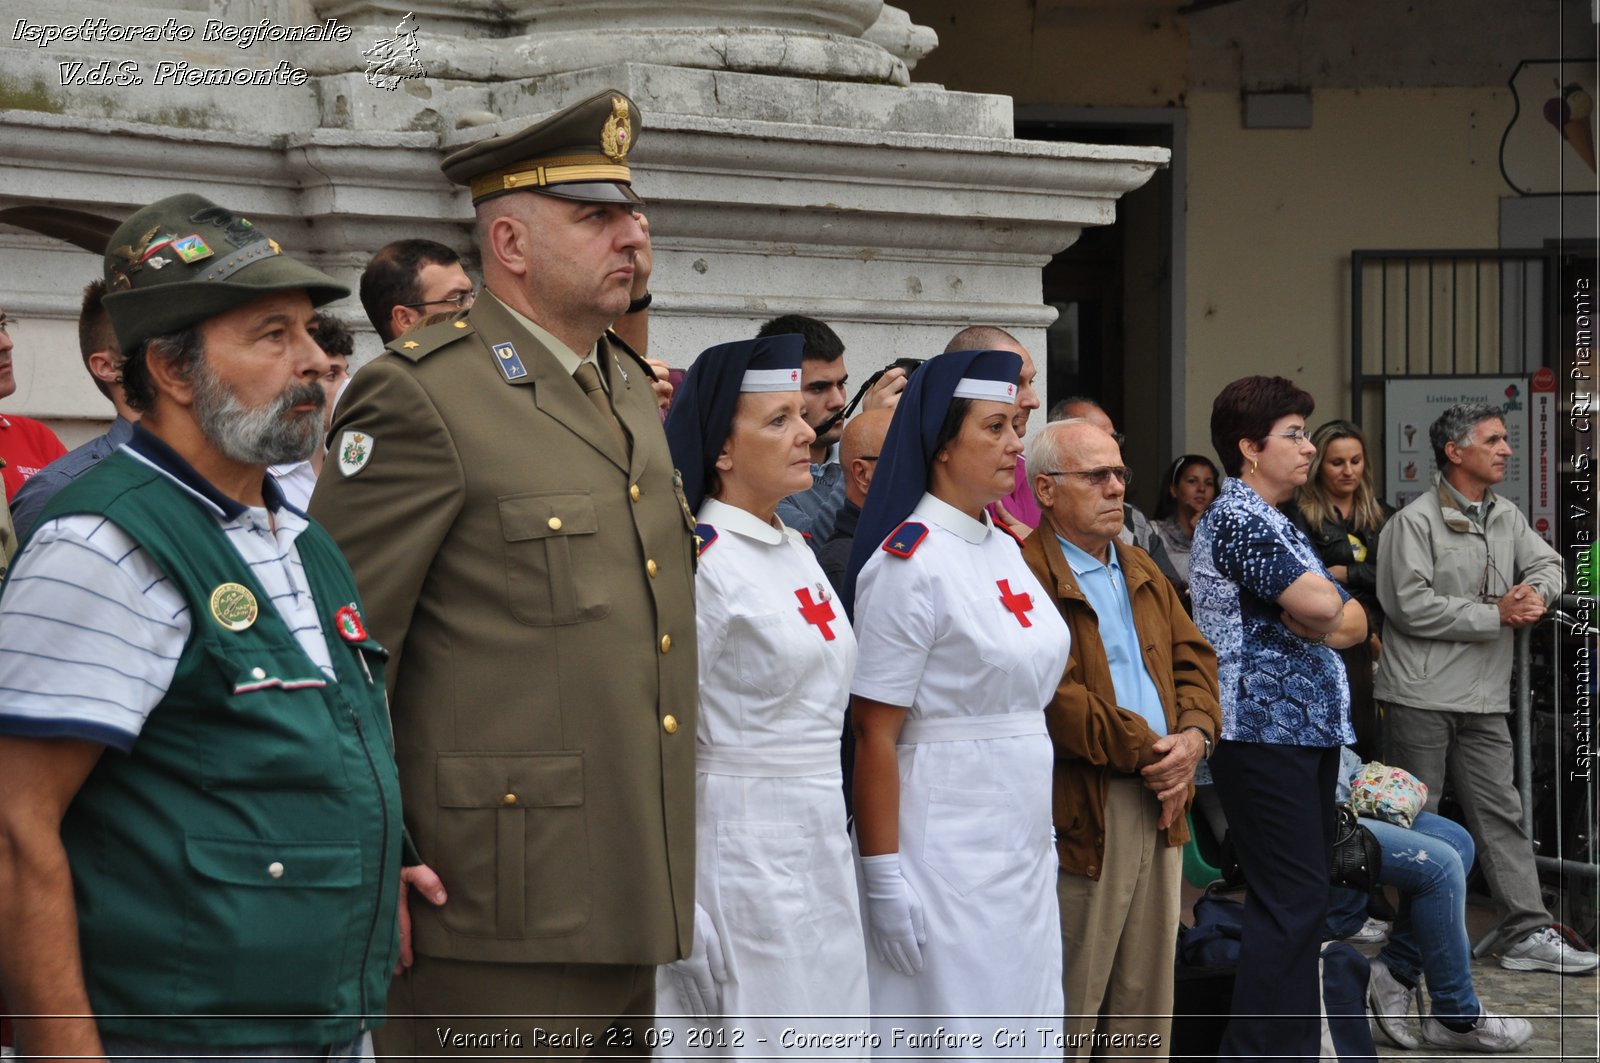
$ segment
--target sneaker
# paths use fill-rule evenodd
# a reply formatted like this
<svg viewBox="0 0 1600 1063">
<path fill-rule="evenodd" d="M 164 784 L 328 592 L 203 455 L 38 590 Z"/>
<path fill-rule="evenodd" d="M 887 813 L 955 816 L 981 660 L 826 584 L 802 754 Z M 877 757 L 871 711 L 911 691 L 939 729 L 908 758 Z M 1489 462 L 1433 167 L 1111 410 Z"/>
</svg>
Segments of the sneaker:
<svg viewBox="0 0 1600 1063">
<path fill-rule="evenodd" d="M 1422 1010 L 1419 990 L 1414 987 L 1408 988 L 1395 977 L 1381 959 L 1371 960 L 1367 1000 L 1374 1021 L 1383 1034 L 1398 1047 L 1415 1050 L 1420 1043 L 1416 1020 Z"/>
<path fill-rule="evenodd" d="M 1389 923 L 1375 918 L 1368 917 L 1361 928 L 1353 934 L 1346 936 L 1342 940 L 1352 944 L 1378 944 L 1386 942 L 1389 937 Z"/>
<path fill-rule="evenodd" d="M 1429 1045 L 1483 1052 L 1513 1052 L 1523 1045 L 1532 1037 L 1533 1027 L 1526 1019 L 1495 1014 L 1480 1006 L 1480 1016 L 1474 1028 L 1465 1032 L 1456 1032 L 1442 1025 L 1431 1015 L 1424 1018 L 1421 1025 L 1422 1036 Z"/>
<path fill-rule="evenodd" d="M 1504 950 L 1500 960 L 1501 966 L 1507 969 L 1521 971 L 1547 971 L 1564 974 L 1592 974 L 1600 963 L 1600 955 L 1573 947 L 1554 927 L 1546 927 L 1532 933 Z"/>
</svg>

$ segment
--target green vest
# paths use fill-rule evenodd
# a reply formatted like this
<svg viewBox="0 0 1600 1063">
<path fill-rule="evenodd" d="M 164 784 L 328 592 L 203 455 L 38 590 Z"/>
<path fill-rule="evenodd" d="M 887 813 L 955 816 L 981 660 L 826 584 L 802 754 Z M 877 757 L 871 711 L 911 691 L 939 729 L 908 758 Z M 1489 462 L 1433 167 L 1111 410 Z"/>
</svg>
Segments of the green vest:
<svg viewBox="0 0 1600 1063">
<path fill-rule="evenodd" d="M 338 681 L 332 683 L 309 659 L 211 513 L 164 475 L 119 451 L 60 493 L 39 520 L 75 513 L 104 514 L 141 546 L 184 594 L 192 627 L 169 690 L 152 712 L 128 755 L 108 748 L 66 812 L 61 831 L 72 868 L 84 978 L 102 1032 L 162 1041 L 218 1045 L 344 1042 L 381 1019 L 398 948 L 396 914 L 401 838 L 400 799 L 384 692 L 383 649 L 369 637 L 343 633 L 334 615 L 358 599 L 352 575 L 330 537 L 314 522 L 297 539 L 297 549 L 318 610 Z M 234 631 L 251 603 L 238 591 L 214 593 L 226 583 L 241 586 L 256 600 L 254 621 Z"/>
</svg>

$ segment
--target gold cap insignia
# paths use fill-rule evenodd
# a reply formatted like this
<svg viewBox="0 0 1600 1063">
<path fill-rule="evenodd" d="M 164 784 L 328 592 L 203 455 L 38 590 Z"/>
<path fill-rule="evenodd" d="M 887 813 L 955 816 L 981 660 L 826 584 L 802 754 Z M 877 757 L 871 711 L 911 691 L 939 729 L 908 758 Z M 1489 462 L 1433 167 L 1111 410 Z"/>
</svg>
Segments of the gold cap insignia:
<svg viewBox="0 0 1600 1063">
<path fill-rule="evenodd" d="M 620 96 L 612 96 L 612 112 L 601 129 L 601 145 L 603 153 L 614 162 L 620 163 L 624 161 L 631 147 L 631 126 L 628 101 Z"/>
</svg>

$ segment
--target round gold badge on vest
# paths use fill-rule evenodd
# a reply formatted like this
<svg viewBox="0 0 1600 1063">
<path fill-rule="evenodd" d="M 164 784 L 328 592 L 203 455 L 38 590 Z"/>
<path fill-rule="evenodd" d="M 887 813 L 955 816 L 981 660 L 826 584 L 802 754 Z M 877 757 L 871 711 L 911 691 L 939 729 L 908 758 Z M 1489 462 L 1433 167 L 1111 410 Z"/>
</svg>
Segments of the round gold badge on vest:
<svg viewBox="0 0 1600 1063">
<path fill-rule="evenodd" d="M 244 586 L 237 583 L 229 582 L 217 586 L 210 595 L 209 604 L 212 616 L 224 628 L 236 632 L 248 629 L 258 617 L 258 604 L 252 592 Z"/>
</svg>

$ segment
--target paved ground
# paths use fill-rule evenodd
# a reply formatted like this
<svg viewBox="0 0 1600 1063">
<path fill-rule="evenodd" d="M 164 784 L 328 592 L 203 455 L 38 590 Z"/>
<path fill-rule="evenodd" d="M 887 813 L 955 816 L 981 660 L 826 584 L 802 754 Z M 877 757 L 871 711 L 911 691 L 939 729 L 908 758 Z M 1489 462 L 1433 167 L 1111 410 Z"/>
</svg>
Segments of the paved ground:
<svg viewBox="0 0 1600 1063">
<path fill-rule="evenodd" d="M 1600 1014 L 1600 979 L 1594 976 L 1578 977 L 1505 970 L 1494 957 L 1474 960 L 1473 973 L 1475 989 L 1484 1005 L 1492 1011 L 1523 1016 L 1533 1023 L 1536 1035 L 1514 1058 L 1545 1060 L 1600 1060 L 1600 1040 L 1596 1016 Z M 1462 1054 L 1441 1054 L 1435 1049 L 1401 1050 L 1378 1037 L 1380 1058 L 1416 1060 L 1457 1060 Z M 1488 901 L 1471 898 L 1468 908 L 1469 933 L 1474 941 L 1494 922 L 1494 912 Z M 1382 946 L 1363 946 L 1362 951 L 1375 956 Z M 1475 1054 L 1469 1058 L 1480 1059 L 1489 1058 Z"/>
<path fill-rule="evenodd" d="M 1521 1051 L 1508 1058 L 1522 1060 L 1600 1060 L 1600 1022 L 1600 976 L 1577 977 L 1535 972 L 1515 972 L 1501 968 L 1497 959 L 1490 957 L 1473 961 L 1474 985 L 1481 1001 L 1492 1011 L 1525 1017 L 1534 1024 L 1535 1036 Z M 1395 1047 L 1376 1033 L 1380 1059 L 1452 1061 L 1465 1059 L 1484 1060 L 1495 1057 L 1473 1053 L 1442 1052 L 1430 1047 L 1409 1051 Z M 1470 938 L 1476 942 L 1495 921 L 1492 901 L 1472 895 L 1468 902 L 1467 920 Z M 1200 892 L 1184 884 L 1184 909 L 1187 914 Z M 1358 946 L 1368 956 L 1378 955 L 1382 945 Z"/>
</svg>

